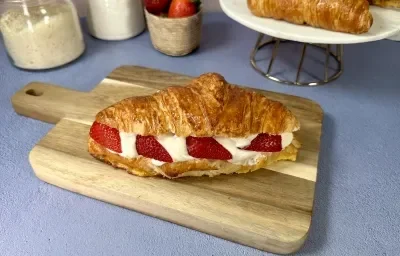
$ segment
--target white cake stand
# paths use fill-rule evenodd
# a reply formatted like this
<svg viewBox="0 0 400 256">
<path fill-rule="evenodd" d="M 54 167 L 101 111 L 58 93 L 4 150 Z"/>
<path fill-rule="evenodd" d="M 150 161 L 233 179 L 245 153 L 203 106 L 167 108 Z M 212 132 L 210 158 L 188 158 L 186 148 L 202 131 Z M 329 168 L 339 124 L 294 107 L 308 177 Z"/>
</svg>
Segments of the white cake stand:
<svg viewBox="0 0 400 256">
<path fill-rule="evenodd" d="M 400 11 L 372 6 L 370 8 L 374 21 L 372 26 L 368 32 L 360 35 L 356 35 L 345 33 L 335 32 L 323 29 L 315 28 L 309 26 L 292 24 L 284 21 L 257 17 L 251 14 L 247 6 L 247 0 L 220 0 L 221 7 L 225 14 L 234 20 L 243 25 L 260 33 L 255 46 L 251 54 L 251 63 L 254 69 L 269 79 L 282 83 L 293 85 L 299 85 L 312 86 L 325 84 L 338 78 L 343 73 L 343 44 L 354 44 L 375 41 L 387 38 L 400 33 Z M 295 80 L 282 79 L 271 75 L 272 66 L 277 55 L 280 44 L 288 41 L 301 42 L 303 45 Z M 300 82 L 299 79 L 307 48 L 310 47 L 321 49 L 325 51 L 324 70 L 324 79 L 308 82 Z M 273 46 L 272 55 L 266 72 L 259 67 L 255 58 L 260 49 L 269 46 Z M 330 75 L 328 71 L 330 58 L 337 63 L 336 71 Z M 269 35 L 273 38 L 265 42 L 262 41 L 265 35 Z M 335 50 L 330 50 L 336 47 L 330 45 L 337 45 Z"/>
</svg>

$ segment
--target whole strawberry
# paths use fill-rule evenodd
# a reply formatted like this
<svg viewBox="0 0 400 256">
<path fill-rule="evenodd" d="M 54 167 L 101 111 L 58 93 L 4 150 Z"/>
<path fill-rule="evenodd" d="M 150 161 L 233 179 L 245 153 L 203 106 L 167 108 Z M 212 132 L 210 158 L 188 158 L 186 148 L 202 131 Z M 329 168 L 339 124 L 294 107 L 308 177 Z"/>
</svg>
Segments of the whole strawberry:
<svg viewBox="0 0 400 256">
<path fill-rule="evenodd" d="M 146 8 L 146 10 L 150 13 L 157 15 L 161 14 L 162 12 L 167 10 L 170 2 L 172 1 L 170 0 L 144 0 L 144 4 Z"/>
<path fill-rule="evenodd" d="M 172 1 L 169 8 L 168 15 L 169 18 L 177 18 L 188 17 L 193 15 L 197 13 L 201 4 L 201 0 L 172 0 Z"/>
</svg>

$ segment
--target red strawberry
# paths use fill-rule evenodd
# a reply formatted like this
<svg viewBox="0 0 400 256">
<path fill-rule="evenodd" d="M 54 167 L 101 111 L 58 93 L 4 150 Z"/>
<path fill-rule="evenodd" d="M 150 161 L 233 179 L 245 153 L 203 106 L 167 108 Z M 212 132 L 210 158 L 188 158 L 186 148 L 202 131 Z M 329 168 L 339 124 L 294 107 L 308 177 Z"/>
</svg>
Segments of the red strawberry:
<svg viewBox="0 0 400 256">
<path fill-rule="evenodd" d="M 172 157 L 171 157 L 167 151 L 154 137 L 155 136 L 145 136 L 137 135 L 136 140 L 136 147 L 138 154 L 148 158 L 154 159 L 159 161 L 172 163 L 173 161 Z"/>
<path fill-rule="evenodd" d="M 186 140 L 187 149 L 190 156 L 197 158 L 212 159 L 223 160 L 227 160 L 232 159 L 231 153 L 227 150 L 213 138 L 209 137 L 196 137 L 188 136 Z"/>
<path fill-rule="evenodd" d="M 158 15 L 168 8 L 168 6 L 171 0 L 145 0 L 144 2 L 145 8 L 146 6 L 147 11 L 153 14 Z"/>
<path fill-rule="evenodd" d="M 106 148 L 118 153 L 122 153 L 121 142 L 118 129 L 109 127 L 109 126 L 102 124 L 98 122 L 94 122 L 91 127 L 90 130 L 90 137 L 99 144 Z"/>
<path fill-rule="evenodd" d="M 282 149 L 282 143 L 281 136 L 279 135 L 271 135 L 263 133 L 264 134 L 259 134 L 256 138 L 252 140 L 250 145 L 242 149 L 247 150 L 262 152 L 280 152 Z"/>
<path fill-rule="evenodd" d="M 169 18 L 178 18 L 191 16 L 197 13 L 199 9 L 201 2 L 200 0 L 172 0 L 171 4 L 169 8 L 168 15 Z"/>
</svg>

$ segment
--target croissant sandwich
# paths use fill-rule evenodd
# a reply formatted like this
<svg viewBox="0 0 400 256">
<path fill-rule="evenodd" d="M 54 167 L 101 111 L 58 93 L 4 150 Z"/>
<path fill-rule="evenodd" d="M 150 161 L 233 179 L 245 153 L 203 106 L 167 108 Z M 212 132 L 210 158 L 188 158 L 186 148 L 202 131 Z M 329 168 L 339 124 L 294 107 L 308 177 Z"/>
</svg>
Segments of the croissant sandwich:
<svg viewBox="0 0 400 256">
<path fill-rule="evenodd" d="M 299 120 L 282 104 L 271 100 L 259 93 L 228 84 L 221 75 L 214 73 L 207 73 L 193 80 L 186 86 L 171 86 L 150 96 L 133 97 L 121 101 L 99 112 L 90 128 L 88 148 L 91 155 L 115 167 L 125 169 L 131 174 L 142 176 L 162 176 L 168 178 L 176 178 L 186 176 L 213 176 L 221 174 L 244 173 L 257 170 L 279 160 L 288 160 L 295 161 L 300 144 L 292 134 L 300 128 Z"/>
<path fill-rule="evenodd" d="M 369 10 L 369 4 L 367 0 L 280 0 L 247 0 L 248 7 L 252 14 L 259 17 L 270 18 L 280 20 L 284 20 L 288 22 L 301 25 L 306 24 L 315 27 L 340 32 L 359 34 L 368 32 L 373 22 L 373 17 Z"/>
<path fill-rule="evenodd" d="M 374 5 L 386 8 L 400 8 L 400 0 L 368 0 L 371 5 Z"/>
</svg>

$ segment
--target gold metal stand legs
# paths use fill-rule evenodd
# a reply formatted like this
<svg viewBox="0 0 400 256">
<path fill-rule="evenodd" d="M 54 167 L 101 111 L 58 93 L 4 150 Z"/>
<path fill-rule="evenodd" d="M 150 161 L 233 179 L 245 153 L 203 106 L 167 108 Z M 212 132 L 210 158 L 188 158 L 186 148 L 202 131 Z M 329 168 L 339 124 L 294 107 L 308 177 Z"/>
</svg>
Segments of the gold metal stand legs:
<svg viewBox="0 0 400 256">
<path fill-rule="evenodd" d="M 290 41 L 282 40 L 278 38 L 273 38 L 267 41 L 263 42 L 264 34 L 260 33 L 250 58 L 251 64 L 255 70 L 267 78 L 273 81 L 289 85 L 306 86 L 313 86 L 322 85 L 332 81 L 338 78 L 342 74 L 343 70 L 343 45 L 336 45 L 336 52 L 331 50 L 331 45 L 326 45 L 303 43 L 300 59 L 297 70 L 296 76 L 294 81 L 282 79 L 271 75 L 272 68 L 275 60 L 277 56 L 279 48 L 281 43 L 290 42 Z M 309 47 L 314 47 L 319 49 L 325 51 L 324 70 L 324 79 L 306 82 L 300 82 L 300 75 L 302 71 L 304 61 L 308 46 Z M 267 72 L 263 71 L 257 64 L 257 62 L 255 58 L 258 52 L 264 47 L 269 45 L 273 45 L 272 55 L 270 59 L 268 67 Z M 332 57 L 337 63 L 337 67 L 332 75 L 329 75 L 329 62 Z"/>
</svg>

